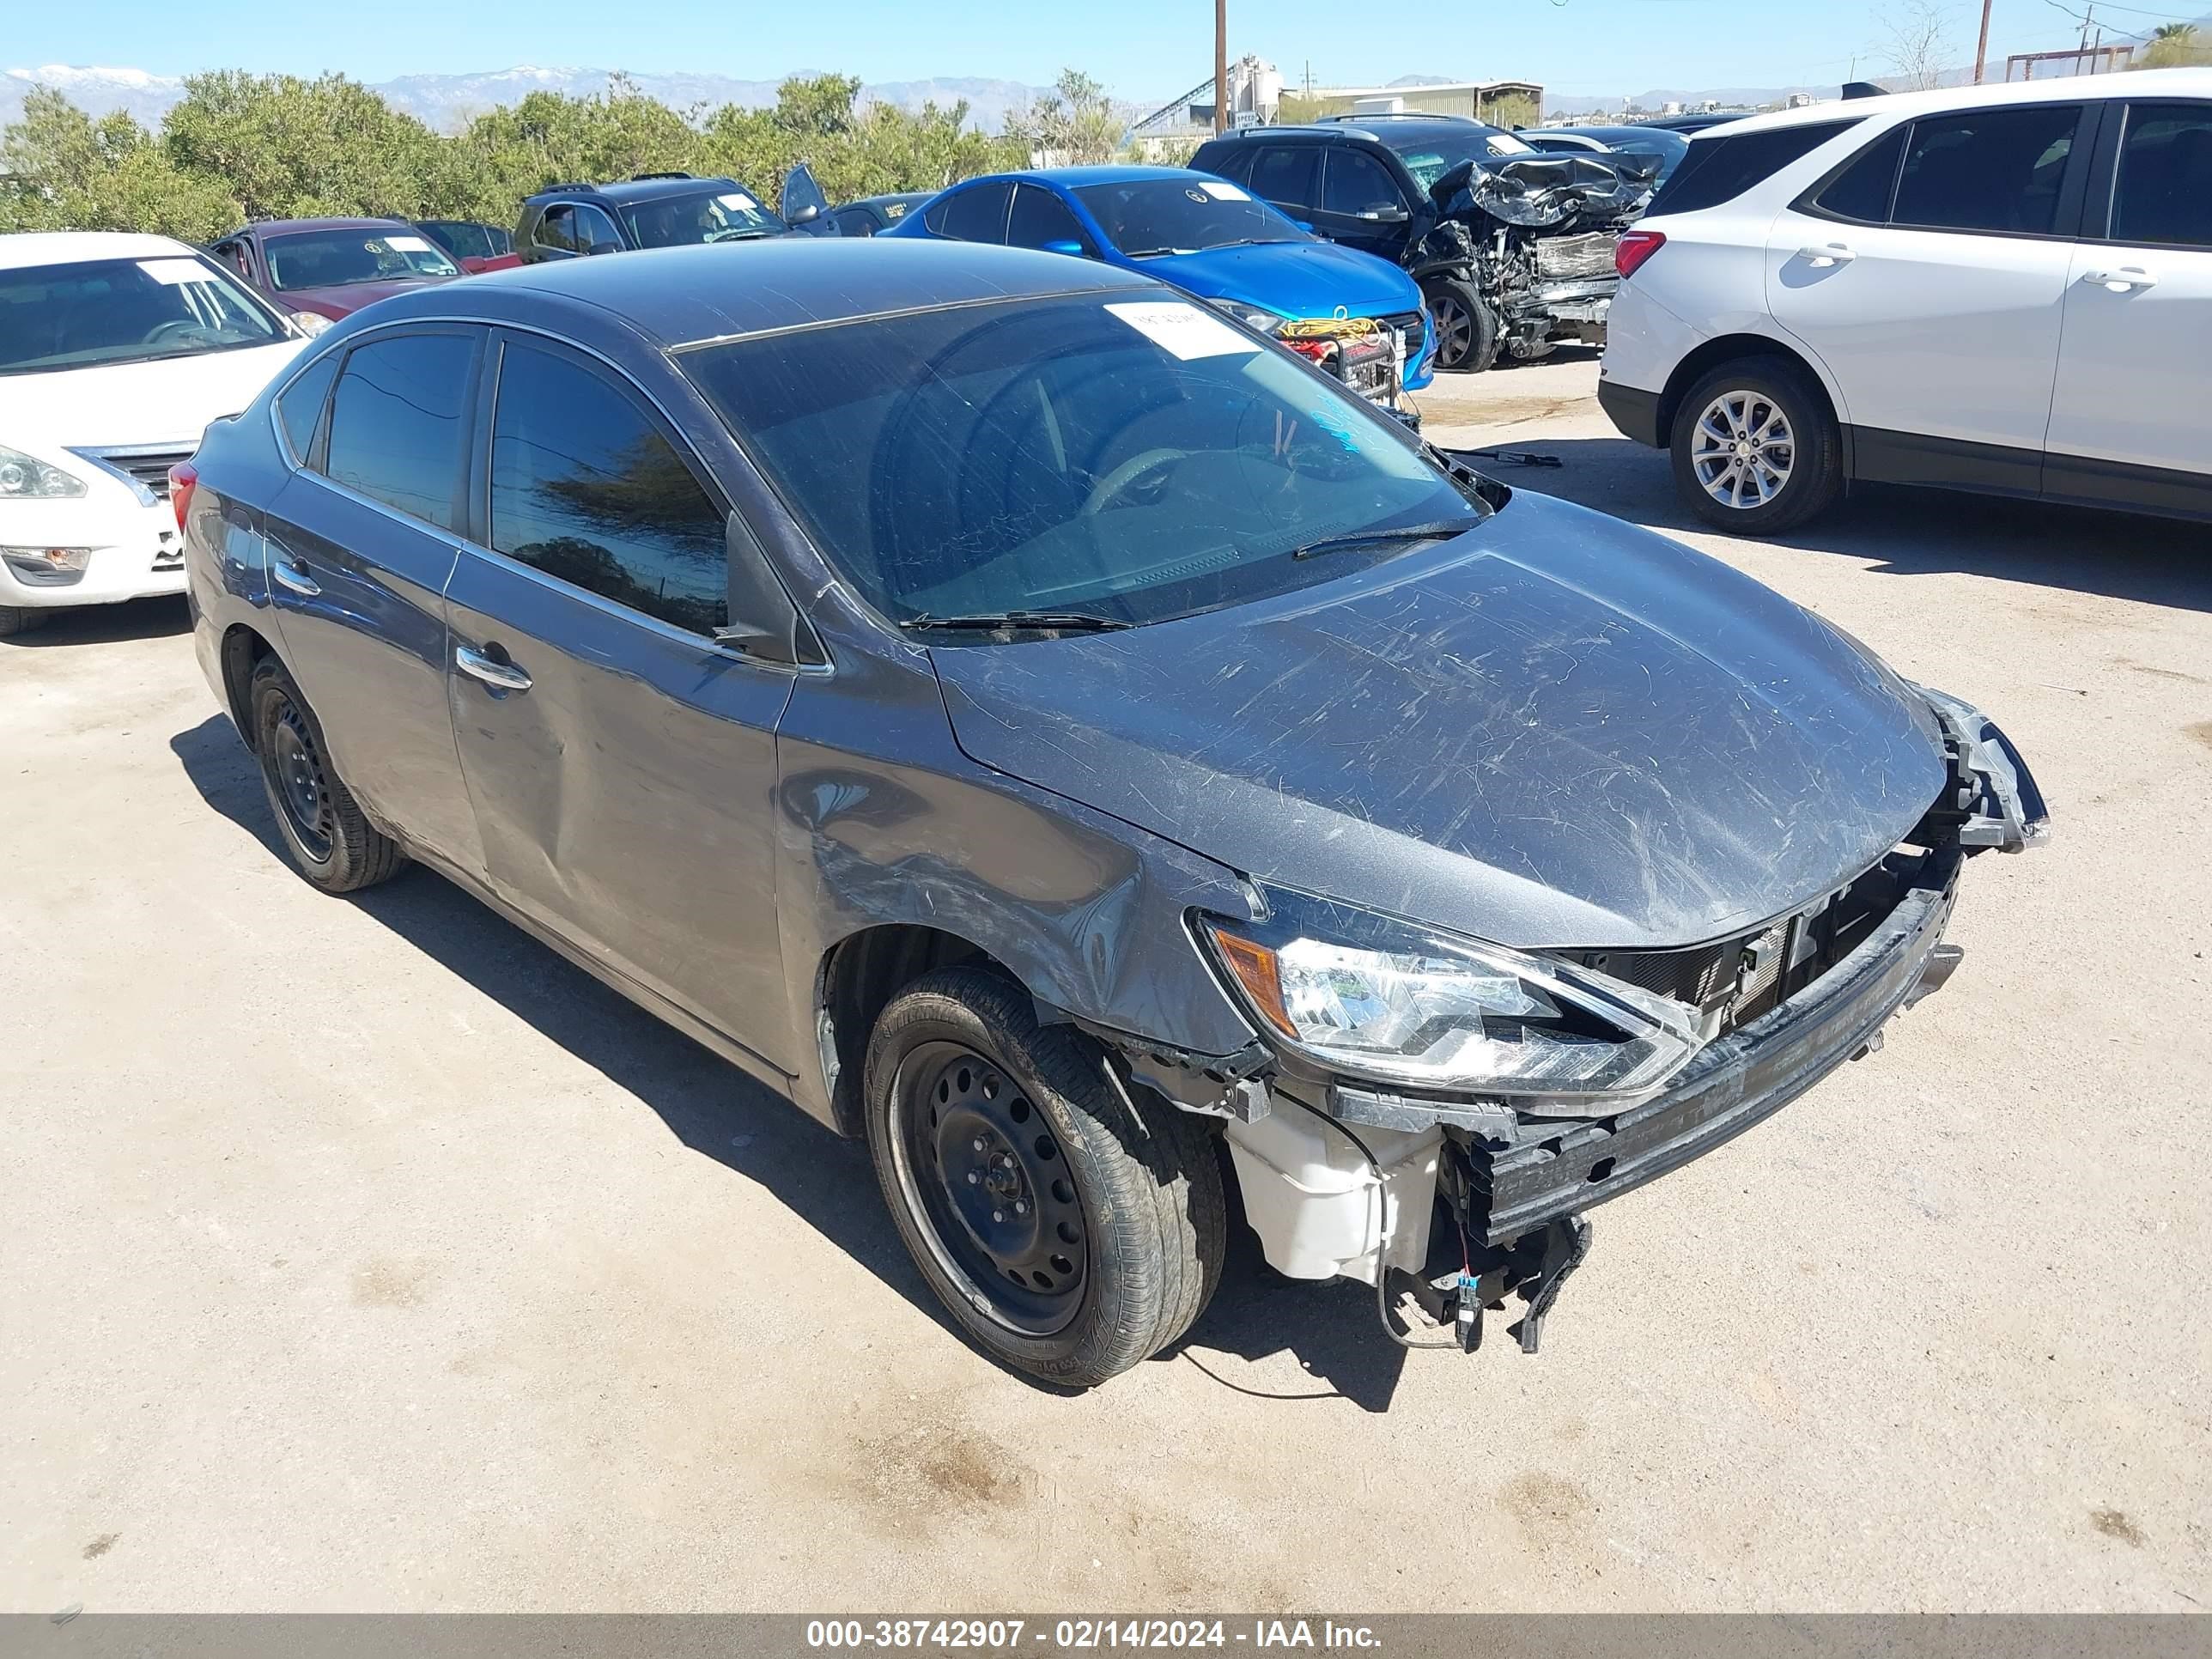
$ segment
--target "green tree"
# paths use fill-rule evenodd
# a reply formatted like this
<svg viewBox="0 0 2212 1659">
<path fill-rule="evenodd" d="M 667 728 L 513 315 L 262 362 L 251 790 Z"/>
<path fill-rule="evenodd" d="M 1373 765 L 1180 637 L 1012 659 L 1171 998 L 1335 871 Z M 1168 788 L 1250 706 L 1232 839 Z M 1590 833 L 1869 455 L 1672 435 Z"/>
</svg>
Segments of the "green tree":
<svg viewBox="0 0 2212 1659">
<path fill-rule="evenodd" d="M 222 71 L 187 78 L 185 96 L 165 118 L 161 142 L 173 164 L 185 173 L 219 183 L 241 203 L 248 217 L 291 217 L 322 215 L 413 215 L 422 211 L 423 183 L 433 174 L 441 139 L 419 120 L 392 110 L 378 94 L 339 75 L 313 79 Z"/>
<path fill-rule="evenodd" d="M 2188 23 L 2167 23 L 2154 29 L 2145 51 L 2134 66 L 2147 69 L 2212 65 L 2212 45 L 2203 43 L 2197 26 Z"/>
<path fill-rule="evenodd" d="M 1127 124 L 1096 80 L 1073 68 L 1063 70 L 1054 89 L 1035 100 L 1028 108 L 1007 116 L 1006 137 L 1039 165 L 1079 165 L 1109 161 L 1120 148 Z"/>
<path fill-rule="evenodd" d="M 0 231 L 75 228 L 145 231 L 204 241 L 239 223 L 244 210 L 221 182 L 187 174 L 175 166 L 163 146 L 122 112 L 94 120 L 55 90 L 38 87 L 26 97 L 23 118 L 0 135 L 0 169 L 13 177 L 0 191 Z"/>
</svg>

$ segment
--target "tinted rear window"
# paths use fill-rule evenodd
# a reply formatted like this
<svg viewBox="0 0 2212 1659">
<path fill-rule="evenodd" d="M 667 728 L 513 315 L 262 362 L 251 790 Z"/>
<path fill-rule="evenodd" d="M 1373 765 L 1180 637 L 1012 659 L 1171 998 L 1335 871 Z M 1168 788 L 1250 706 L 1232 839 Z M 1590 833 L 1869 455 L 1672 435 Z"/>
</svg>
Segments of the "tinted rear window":
<svg viewBox="0 0 2212 1659">
<path fill-rule="evenodd" d="M 1834 217 L 1869 224 L 1887 223 L 1898 170 L 1910 125 L 1899 125 L 1861 151 L 1807 199 L 1810 210 Z"/>
<path fill-rule="evenodd" d="M 955 193 L 932 204 L 926 216 L 926 226 L 937 234 L 962 240 L 997 243 L 1004 241 L 1011 186 L 1001 183 L 982 185 Z"/>
<path fill-rule="evenodd" d="M 276 398 L 276 411 L 293 455 L 302 461 L 308 457 L 315 432 L 338 365 L 339 354 L 333 352 L 302 372 Z"/>
<path fill-rule="evenodd" d="M 1892 222 L 1917 228 L 2047 235 L 2056 225 L 2058 197 L 2082 111 L 2081 106 L 2063 105 L 1972 112 L 1915 122 L 1898 184 Z"/>
<path fill-rule="evenodd" d="M 336 482 L 410 516 L 451 530 L 458 526 L 454 509 L 464 451 L 463 413 L 473 374 L 474 341 L 459 334 L 392 336 L 365 343 L 350 352 L 333 394 L 325 471 Z"/>
<path fill-rule="evenodd" d="M 2212 246 L 2212 102 L 2136 106 L 2129 112 L 2125 141 L 2122 149 L 2111 235 L 2113 240 L 2141 244 L 2195 246 Z"/>
<path fill-rule="evenodd" d="M 1856 124 L 1860 117 L 1847 120 L 1820 123 L 1737 135 L 1718 134 L 1693 139 L 1683 160 L 1655 197 L 1647 212 L 1651 216 L 1701 210 L 1729 202 Z"/>
</svg>

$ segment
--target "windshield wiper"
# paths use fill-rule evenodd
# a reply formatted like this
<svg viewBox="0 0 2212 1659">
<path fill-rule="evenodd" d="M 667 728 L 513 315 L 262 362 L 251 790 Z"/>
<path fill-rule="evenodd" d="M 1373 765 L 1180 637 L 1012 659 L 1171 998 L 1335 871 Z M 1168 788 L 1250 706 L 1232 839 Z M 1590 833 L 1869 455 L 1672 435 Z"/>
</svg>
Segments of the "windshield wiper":
<svg viewBox="0 0 2212 1659">
<path fill-rule="evenodd" d="M 1127 252 L 1126 257 L 1134 259 L 1178 255 L 1192 252 L 1198 250 L 1180 249 L 1168 246 L 1163 246 Z"/>
<path fill-rule="evenodd" d="M 1289 556 L 1297 560 L 1359 546 L 1406 541 L 1443 539 L 1455 537 L 1485 521 L 1477 516 L 1465 519 L 1360 532 L 1325 538 L 1295 548 Z"/>
<path fill-rule="evenodd" d="M 1029 611 L 937 617 L 924 613 L 904 620 L 900 626 L 921 629 L 994 631 L 1022 629 L 1076 632 L 1112 631 L 1132 627 L 1132 623 L 1121 619 L 1085 613 Z"/>
</svg>

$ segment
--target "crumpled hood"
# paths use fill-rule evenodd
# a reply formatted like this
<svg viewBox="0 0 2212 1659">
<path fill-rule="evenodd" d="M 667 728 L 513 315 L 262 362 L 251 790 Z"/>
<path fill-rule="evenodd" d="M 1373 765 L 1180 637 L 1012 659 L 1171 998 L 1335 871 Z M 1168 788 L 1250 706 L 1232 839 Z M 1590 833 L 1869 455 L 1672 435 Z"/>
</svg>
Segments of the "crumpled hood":
<svg viewBox="0 0 2212 1659">
<path fill-rule="evenodd" d="M 1334 316 L 1379 316 L 1418 310 L 1423 302 L 1419 288 L 1401 269 L 1371 255 L 1330 243 L 1296 241 L 1211 250 L 1133 261 L 1135 268 L 1202 297 L 1234 300 L 1299 319 Z"/>
<path fill-rule="evenodd" d="M 1516 946 L 1652 946 L 1703 942 L 1794 910 L 1872 865 L 1916 825 L 1947 774 L 1933 717 L 1904 683 L 1816 618 L 1733 569 L 1662 537 L 1522 491 L 1498 516 L 1455 541 L 1275 600 L 1108 635 L 932 651 L 958 742 L 978 762 L 1136 823 L 1251 876 Z"/>
<path fill-rule="evenodd" d="M 0 377 L 0 442 L 29 442 L 42 451 L 61 446 L 195 445 L 210 422 L 245 410 L 266 385 L 307 343 L 289 338 L 268 344 L 170 358 Z"/>
</svg>

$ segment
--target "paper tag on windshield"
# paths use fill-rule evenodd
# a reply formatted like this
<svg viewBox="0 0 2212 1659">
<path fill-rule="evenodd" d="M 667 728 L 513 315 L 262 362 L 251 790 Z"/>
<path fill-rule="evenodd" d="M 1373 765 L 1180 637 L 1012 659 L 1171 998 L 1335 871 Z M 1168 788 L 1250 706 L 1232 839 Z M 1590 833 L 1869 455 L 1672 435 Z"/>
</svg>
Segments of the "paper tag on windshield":
<svg viewBox="0 0 2212 1659">
<path fill-rule="evenodd" d="M 138 268 L 155 282 L 166 285 L 180 285 L 212 280 L 211 273 L 196 260 L 184 258 L 139 260 Z"/>
<path fill-rule="evenodd" d="M 1200 181 L 1200 188 L 1213 199 L 1229 201 L 1247 201 L 1250 199 L 1249 193 L 1235 185 L 1223 181 L 1208 179 Z"/>
<path fill-rule="evenodd" d="M 717 199 L 721 205 L 734 210 L 750 211 L 757 210 L 757 204 L 752 198 L 742 191 L 720 194 Z"/>
<path fill-rule="evenodd" d="M 1220 319 L 1190 304 L 1176 301 L 1146 301 L 1107 304 L 1104 309 L 1178 358 L 1186 361 L 1221 355 L 1256 353 L 1258 345 Z"/>
<path fill-rule="evenodd" d="M 431 246 L 428 240 L 419 236 L 402 234 L 388 235 L 383 238 L 388 247 L 394 251 L 409 253 L 430 252 Z"/>
</svg>

